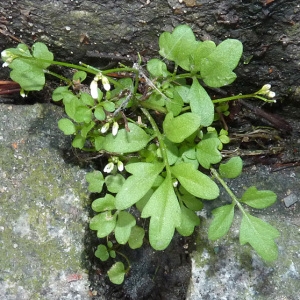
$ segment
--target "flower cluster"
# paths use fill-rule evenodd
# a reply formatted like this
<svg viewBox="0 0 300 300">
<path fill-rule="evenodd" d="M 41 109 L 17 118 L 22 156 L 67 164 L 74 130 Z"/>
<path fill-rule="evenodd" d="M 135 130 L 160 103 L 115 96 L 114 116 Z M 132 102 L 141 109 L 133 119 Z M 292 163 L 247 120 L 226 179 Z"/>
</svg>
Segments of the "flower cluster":
<svg viewBox="0 0 300 300">
<path fill-rule="evenodd" d="M 102 82 L 103 88 L 107 91 L 109 91 L 111 87 L 108 79 L 106 76 L 102 75 L 102 73 L 98 73 L 94 78 L 91 83 L 90 85 L 90 89 L 92 98 L 97 100 L 99 96 L 98 87 L 98 81 L 101 80 Z"/>
<path fill-rule="evenodd" d="M 115 121 L 114 120 L 112 127 L 112 135 L 115 136 L 117 135 L 119 127 L 119 124 Z M 101 133 L 106 133 L 108 130 L 110 126 L 110 122 L 108 122 L 104 124 L 101 129 L 100 128 Z"/>
<path fill-rule="evenodd" d="M 271 85 L 269 84 L 265 84 L 260 90 L 255 93 L 255 94 L 262 95 L 263 95 L 269 98 L 274 98 L 276 95 L 276 93 L 272 91 L 271 90 Z"/>
<path fill-rule="evenodd" d="M 103 171 L 107 173 L 111 173 L 114 169 L 116 164 L 118 170 L 121 172 L 124 170 L 124 166 L 122 161 L 120 161 L 118 157 L 114 156 L 113 156 L 108 160 L 108 164 L 105 166 Z"/>
</svg>

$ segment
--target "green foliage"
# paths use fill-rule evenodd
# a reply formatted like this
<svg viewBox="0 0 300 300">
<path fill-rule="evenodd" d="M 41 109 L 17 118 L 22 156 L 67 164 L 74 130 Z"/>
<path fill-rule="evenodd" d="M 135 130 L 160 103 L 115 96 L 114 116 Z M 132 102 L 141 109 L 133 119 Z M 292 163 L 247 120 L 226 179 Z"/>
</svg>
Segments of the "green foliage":
<svg viewBox="0 0 300 300">
<path fill-rule="evenodd" d="M 176 230 L 183 236 L 190 236 L 201 222 L 196 212 L 203 208 L 202 200 L 213 200 L 219 197 L 219 187 L 216 182 L 222 185 L 231 197 L 232 203 L 217 208 L 212 212 L 213 218 L 208 233 L 210 240 L 219 239 L 229 232 L 237 207 L 242 214 L 240 233 L 240 244 L 249 243 L 264 260 L 274 260 L 277 256 L 277 249 L 274 239 L 278 237 L 278 231 L 270 225 L 250 214 L 243 206 L 262 210 L 276 202 L 276 195 L 270 191 L 258 191 L 255 186 L 248 188 L 239 200 L 222 178 L 232 179 L 240 175 L 243 163 L 240 157 L 234 157 L 222 164 L 222 146 L 230 142 L 228 132 L 220 127 L 219 123 L 214 123 L 223 114 L 228 114 L 228 101 L 252 97 L 271 102 L 264 95 L 273 95 L 268 84 L 256 93 L 212 100 L 205 87 L 220 87 L 232 83 L 236 77 L 234 70 L 242 54 L 242 44 L 238 40 L 228 39 L 217 45 L 211 41 L 198 41 L 189 25 L 180 25 L 171 32 L 163 32 L 159 38 L 159 52 L 163 60 L 157 58 L 149 60 L 146 66 L 147 72 L 139 65 L 103 71 L 83 64 L 79 66 L 55 61 L 52 54 L 43 43 L 35 43 L 30 50 L 24 43 L 1 52 L 3 64 L 12 69 L 11 78 L 20 84 L 25 91 L 41 90 L 45 83 L 45 74 L 50 73 L 66 83 L 53 91 L 52 100 L 63 103 L 67 117 L 58 121 L 58 126 L 64 134 L 73 137 L 72 147 L 99 154 L 108 161 L 102 172 L 98 169 L 87 174 L 88 191 L 102 194 L 91 203 L 95 214 L 90 221 L 90 228 L 96 231 L 99 238 L 106 238 L 106 244 L 100 244 L 94 254 L 101 260 L 115 259 L 117 255 L 127 262 L 128 268 L 121 261 L 115 262 L 107 273 L 112 283 L 121 284 L 130 268 L 130 263 L 125 255 L 119 251 L 120 246 L 136 249 L 142 246 L 145 238 L 145 230 L 140 226 L 140 217 L 146 219 L 143 224 L 152 247 L 156 250 L 163 250 L 168 247 Z M 77 70 L 70 80 L 47 69 L 52 65 L 59 65 Z M 118 80 L 110 75 L 121 70 L 129 76 Z M 88 78 L 87 74 L 94 75 L 88 90 L 85 85 Z M 219 164 L 219 173 L 212 166 Z M 173 70 L 167 61 L 174 63 Z"/>
</svg>

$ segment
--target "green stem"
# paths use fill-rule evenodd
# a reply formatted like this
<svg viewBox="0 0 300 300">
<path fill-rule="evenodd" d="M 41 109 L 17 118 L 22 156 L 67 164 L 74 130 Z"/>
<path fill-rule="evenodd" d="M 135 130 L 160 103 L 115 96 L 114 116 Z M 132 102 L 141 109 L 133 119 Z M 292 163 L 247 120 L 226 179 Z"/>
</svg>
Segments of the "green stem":
<svg viewBox="0 0 300 300">
<path fill-rule="evenodd" d="M 123 257 L 126 261 L 128 266 L 126 270 L 125 269 L 125 273 L 129 273 L 127 272 L 129 271 L 131 266 L 130 263 L 130 262 L 127 256 L 120 252 L 115 250 L 116 253 Z"/>
<path fill-rule="evenodd" d="M 220 183 L 221 184 L 232 199 L 233 201 L 238 207 L 242 212 L 244 215 L 245 213 L 245 212 L 237 197 L 234 194 L 223 179 L 221 178 L 219 174 L 214 168 L 210 168 L 210 170 L 213 175 Z"/>
<path fill-rule="evenodd" d="M 69 85 L 72 85 L 72 81 L 70 79 L 56 73 L 48 70 L 47 69 L 43 71 L 45 72 L 43 73 L 49 74 L 65 82 Z"/>
<path fill-rule="evenodd" d="M 226 102 L 230 101 L 235 100 L 246 98 L 256 98 L 265 101 L 265 102 L 274 103 L 275 101 L 271 99 L 267 99 L 263 97 L 256 94 L 248 94 L 246 95 L 239 95 L 228 97 L 212 100 L 213 103 L 219 103 Z"/>
<path fill-rule="evenodd" d="M 156 123 L 150 114 L 145 108 L 141 108 L 142 111 L 149 121 L 153 129 L 158 140 L 162 156 L 166 169 L 168 175 L 171 175 L 170 165 L 169 165 L 168 161 L 166 145 L 165 145 L 162 134 L 160 132 L 158 127 Z"/>
</svg>

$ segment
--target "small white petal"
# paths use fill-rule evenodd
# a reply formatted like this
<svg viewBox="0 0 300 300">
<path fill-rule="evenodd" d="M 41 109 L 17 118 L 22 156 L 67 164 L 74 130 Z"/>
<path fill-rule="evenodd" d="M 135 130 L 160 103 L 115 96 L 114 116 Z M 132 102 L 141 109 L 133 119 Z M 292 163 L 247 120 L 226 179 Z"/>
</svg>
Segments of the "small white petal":
<svg viewBox="0 0 300 300">
<path fill-rule="evenodd" d="M 111 87 L 108 79 L 106 76 L 102 76 L 102 82 L 103 86 L 106 91 L 109 91 Z"/>
<path fill-rule="evenodd" d="M 124 169 L 124 165 L 122 161 L 118 161 L 117 164 L 118 169 L 121 173 Z"/>
<path fill-rule="evenodd" d="M 114 122 L 112 128 L 112 135 L 115 136 L 117 135 L 119 127 L 119 124 L 116 122 Z"/>
<path fill-rule="evenodd" d="M 21 89 L 20 91 L 20 95 L 24 98 L 28 96 L 27 95 L 24 90 L 25 89 Z"/>
<path fill-rule="evenodd" d="M 2 67 L 8 67 L 9 65 L 9 63 L 5 62 L 2 64 Z"/>
<path fill-rule="evenodd" d="M 265 95 L 270 98 L 274 98 L 276 95 L 276 93 L 272 91 L 270 91 Z"/>
<path fill-rule="evenodd" d="M 110 124 L 109 123 L 105 123 L 102 127 L 100 131 L 102 132 L 100 133 L 106 133 L 108 131 Z"/>
<path fill-rule="evenodd" d="M 263 91 L 269 91 L 271 88 L 271 84 L 266 84 L 260 89 Z"/>
<path fill-rule="evenodd" d="M 178 185 L 178 181 L 177 180 L 173 182 L 173 187 L 175 187 L 175 189 Z"/>
<path fill-rule="evenodd" d="M 105 167 L 103 171 L 107 173 L 109 173 L 114 169 L 114 165 L 111 161 L 110 163 L 108 163 Z"/>
<path fill-rule="evenodd" d="M 94 99 L 98 99 L 98 85 L 97 81 L 93 80 L 90 85 L 90 89 L 92 98 Z"/>
</svg>

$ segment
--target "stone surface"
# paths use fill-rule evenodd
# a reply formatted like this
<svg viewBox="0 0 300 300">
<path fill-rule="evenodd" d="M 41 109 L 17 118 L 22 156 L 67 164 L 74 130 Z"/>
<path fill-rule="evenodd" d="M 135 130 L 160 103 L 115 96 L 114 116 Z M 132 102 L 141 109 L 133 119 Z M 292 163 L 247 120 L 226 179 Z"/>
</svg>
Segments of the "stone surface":
<svg viewBox="0 0 300 300">
<path fill-rule="evenodd" d="M 20 106 L 0 105 L 0 250 L 0 299 L 6 300 L 73 299 L 88 299 L 89 288 L 88 275 L 85 266 L 86 255 L 83 242 L 88 218 L 88 214 L 85 208 L 89 200 L 85 182 L 85 171 L 73 165 L 66 163 L 63 158 L 63 150 L 68 148 L 68 142 L 57 128 L 56 121 L 62 113 L 61 108 L 53 106 L 36 104 L 32 106 Z"/>
<path fill-rule="evenodd" d="M 278 0 L 274 1 L 260 0 L 254 1 L 226 0 L 214 1 L 206 0 L 188 1 L 170 0 L 166 1 L 138 0 L 134 1 L 130 0 L 81 0 L 67 1 L 63 0 L 39 1 L 32 0 L 20 1 L 2 1 L 0 8 L 0 32 L 3 36 L 0 40 L 0 49 L 8 48 L 17 44 L 17 39 L 21 40 L 31 46 L 34 41 L 45 42 L 54 53 L 57 60 L 65 60 L 77 63 L 81 61 L 102 67 L 106 66 L 113 57 L 130 64 L 137 59 L 138 52 L 147 59 L 158 55 L 158 36 L 164 31 L 170 31 L 178 24 L 189 24 L 193 29 L 197 37 L 201 40 L 212 40 L 218 44 L 226 38 L 233 38 L 240 39 L 244 46 L 244 54 L 238 69 L 239 80 L 235 83 L 233 93 L 255 91 L 267 82 L 276 87 L 275 91 L 280 100 L 291 100 L 299 105 L 300 81 L 299 64 L 300 7 L 298 1 Z M 0 75 L 3 79 L 8 74 L 1 70 Z"/>
</svg>

